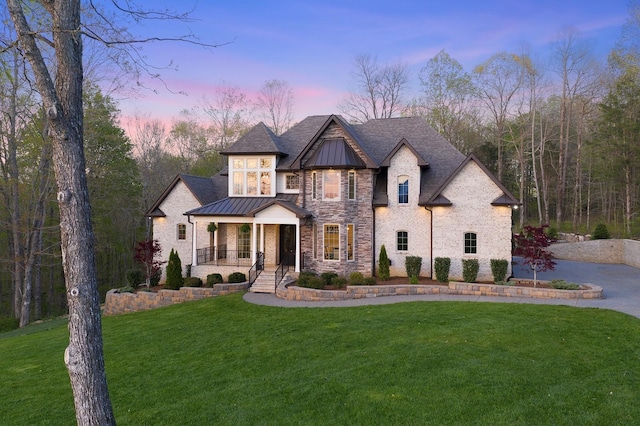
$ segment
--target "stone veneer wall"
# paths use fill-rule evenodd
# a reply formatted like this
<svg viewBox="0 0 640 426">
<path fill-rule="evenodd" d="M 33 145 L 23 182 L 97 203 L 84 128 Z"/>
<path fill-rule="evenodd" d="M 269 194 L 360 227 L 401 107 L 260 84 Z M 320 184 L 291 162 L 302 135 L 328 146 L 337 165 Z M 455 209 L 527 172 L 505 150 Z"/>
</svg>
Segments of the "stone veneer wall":
<svg viewBox="0 0 640 426">
<path fill-rule="evenodd" d="M 564 242 L 559 242 L 551 245 L 550 250 L 557 259 L 599 263 L 625 264 L 640 268 L 640 241 L 625 239 L 606 239 L 604 240 L 594 240 L 568 243 Z"/>
<path fill-rule="evenodd" d="M 454 295 L 489 296 L 538 298 L 547 299 L 597 299 L 603 297 L 603 291 L 601 287 L 591 284 L 583 290 L 563 290 L 540 288 L 508 286 L 478 283 L 450 282 L 448 285 L 387 285 L 365 286 L 348 286 L 346 291 L 330 290 L 319 290 L 292 286 L 280 285 L 276 292 L 277 297 L 294 301 L 330 301 L 369 298 L 402 295 L 435 295 L 439 294 Z"/>
<path fill-rule="evenodd" d="M 156 293 L 143 291 L 136 293 L 120 293 L 115 289 L 111 290 L 107 293 L 103 311 L 104 315 L 114 315 L 153 309 L 187 301 L 191 301 L 248 290 L 249 286 L 247 282 L 238 284 L 217 284 L 212 288 L 183 287 L 178 290 L 161 290 Z"/>
</svg>

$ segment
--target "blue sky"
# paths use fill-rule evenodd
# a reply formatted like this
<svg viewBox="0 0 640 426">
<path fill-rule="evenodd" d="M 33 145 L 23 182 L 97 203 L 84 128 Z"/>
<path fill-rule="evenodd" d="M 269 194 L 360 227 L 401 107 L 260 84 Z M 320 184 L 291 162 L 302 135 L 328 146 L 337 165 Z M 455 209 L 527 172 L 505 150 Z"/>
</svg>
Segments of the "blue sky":
<svg viewBox="0 0 640 426">
<path fill-rule="evenodd" d="M 167 121 L 178 116 L 180 110 L 198 105 L 203 96 L 211 97 L 216 87 L 224 81 L 239 88 L 252 98 L 267 79 L 285 80 L 294 90 L 296 120 L 311 114 L 337 113 L 336 105 L 352 86 L 351 72 L 354 55 L 365 53 L 377 56 L 379 63 L 403 62 L 410 68 L 411 90 L 419 89 L 418 71 L 442 48 L 468 71 L 495 53 L 502 51 L 518 51 L 524 42 L 540 57 L 548 55 L 549 45 L 563 28 L 573 27 L 593 45 L 595 52 L 603 58 L 612 48 L 628 15 L 626 0 L 591 1 L 587 0 L 553 0 L 523 1 L 491 0 L 483 1 L 376 1 L 292 1 L 236 1 L 185 0 L 181 2 L 138 0 L 138 5 L 187 11 L 193 8 L 193 22 L 149 22 L 130 28 L 133 34 L 172 37 L 191 32 L 199 37 L 202 42 L 216 44 L 228 43 L 213 50 L 181 43 L 162 42 L 144 45 L 148 61 L 156 65 L 164 65 L 170 60 L 179 67 L 177 71 L 162 71 L 163 81 L 175 92 L 186 92 L 186 95 L 171 93 L 158 84 L 149 83 L 159 93 L 141 92 L 141 96 L 120 101 L 123 119 L 136 113 Z"/>
</svg>

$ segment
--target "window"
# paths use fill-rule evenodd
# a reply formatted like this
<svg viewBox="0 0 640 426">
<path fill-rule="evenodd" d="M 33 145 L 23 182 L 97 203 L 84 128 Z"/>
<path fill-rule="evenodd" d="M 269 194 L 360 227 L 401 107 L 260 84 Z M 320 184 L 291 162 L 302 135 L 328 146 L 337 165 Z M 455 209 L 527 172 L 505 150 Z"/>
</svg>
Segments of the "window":
<svg viewBox="0 0 640 426">
<path fill-rule="evenodd" d="M 312 174 L 312 199 L 316 200 L 317 198 L 317 174 L 318 173 L 314 172 Z"/>
<path fill-rule="evenodd" d="M 477 237 L 476 233 L 469 232 L 464 234 L 464 253 L 467 254 L 476 254 L 477 252 Z"/>
<path fill-rule="evenodd" d="M 348 224 L 347 227 L 347 260 L 350 261 L 354 260 L 354 225 L 352 224 Z"/>
<path fill-rule="evenodd" d="M 351 200 L 355 200 L 356 198 L 356 172 L 354 171 L 349 171 L 348 174 L 348 199 Z"/>
<path fill-rule="evenodd" d="M 299 190 L 299 175 L 293 174 L 289 174 L 285 176 L 285 189 L 288 190 Z"/>
<path fill-rule="evenodd" d="M 241 226 L 238 227 L 237 252 L 238 252 L 237 257 L 240 259 L 247 259 L 251 258 L 251 231 L 249 230 L 243 231 Z"/>
<path fill-rule="evenodd" d="M 333 170 L 327 170 L 323 172 L 323 199 L 328 200 L 340 200 L 340 172 Z"/>
<path fill-rule="evenodd" d="M 313 226 L 312 230 L 313 234 L 312 236 L 313 252 L 313 258 L 317 260 L 318 255 L 317 254 L 317 244 L 318 236 L 317 232 L 318 232 L 317 224 L 314 223 Z"/>
<path fill-rule="evenodd" d="M 340 260 L 339 251 L 339 225 L 324 225 L 324 260 Z"/>
<path fill-rule="evenodd" d="M 409 192 L 408 188 L 409 180 L 408 176 L 398 176 L 398 204 L 407 204 L 409 201 Z"/>
<path fill-rule="evenodd" d="M 397 250 L 400 251 L 408 251 L 408 232 L 406 231 L 398 231 L 397 234 Z"/>
<path fill-rule="evenodd" d="M 180 240 L 186 240 L 186 224 L 178 224 L 177 227 L 177 239 Z"/>
<path fill-rule="evenodd" d="M 231 193 L 236 196 L 246 196 L 271 195 L 272 187 L 272 181 L 275 171 L 272 167 L 273 161 L 269 158 L 262 158 L 251 157 L 247 158 L 235 158 L 230 162 L 232 169 L 232 182 Z"/>
</svg>

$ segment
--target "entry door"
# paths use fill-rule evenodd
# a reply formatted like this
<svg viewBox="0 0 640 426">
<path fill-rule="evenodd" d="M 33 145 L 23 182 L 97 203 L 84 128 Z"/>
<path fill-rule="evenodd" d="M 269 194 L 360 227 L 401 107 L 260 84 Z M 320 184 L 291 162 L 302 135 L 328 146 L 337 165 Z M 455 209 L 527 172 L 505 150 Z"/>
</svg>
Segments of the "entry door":
<svg viewBox="0 0 640 426">
<path fill-rule="evenodd" d="M 286 260 L 289 266 L 295 265 L 296 236 L 296 229 L 295 225 L 280 225 L 280 262 L 282 263 Z"/>
</svg>

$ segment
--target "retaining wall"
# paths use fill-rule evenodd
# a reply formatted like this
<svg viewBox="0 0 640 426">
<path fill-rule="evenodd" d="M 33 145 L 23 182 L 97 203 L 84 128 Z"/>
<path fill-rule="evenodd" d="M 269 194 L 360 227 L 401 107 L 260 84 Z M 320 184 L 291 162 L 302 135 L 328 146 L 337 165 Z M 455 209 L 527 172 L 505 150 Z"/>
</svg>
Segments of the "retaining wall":
<svg viewBox="0 0 640 426">
<path fill-rule="evenodd" d="M 605 240 L 594 240 L 568 243 L 564 242 L 555 243 L 550 246 L 550 250 L 556 259 L 600 263 L 625 264 L 640 268 L 640 241 L 625 239 L 607 239 Z"/>
<path fill-rule="evenodd" d="M 296 301 L 330 301 L 402 295 L 421 295 L 434 294 L 513 297 L 521 297 L 551 299 L 595 299 L 603 297 L 603 291 L 601 287 L 591 284 L 584 285 L 584 290 L 564 290 L 500 285 L 479 283 L 449 282 L 448 285 L 401 285 L 347 286 L 346 291 L 309 289 L 295 286 L 286 286 L 282 284 L 278 287 L 276 295 L 281 298 Z"/>
<path fill-rule="evenodd" d="M 178 290 L 161 290 L 156 293 L 152 292 L 143 291 L 136 293 L 119 293 L 117 289 L 110 290 L 106 296 L 103 313 L 106 315 L 111 315 L 148 310 L 179 303 L 213 297 L 247 290 L 250 285 L 246 282 L 238 284 L 217 284 L 212 288 L 183 287 Z"/>
</svg>

